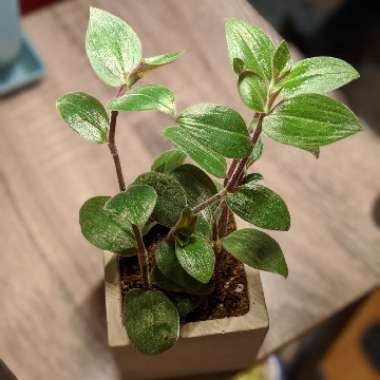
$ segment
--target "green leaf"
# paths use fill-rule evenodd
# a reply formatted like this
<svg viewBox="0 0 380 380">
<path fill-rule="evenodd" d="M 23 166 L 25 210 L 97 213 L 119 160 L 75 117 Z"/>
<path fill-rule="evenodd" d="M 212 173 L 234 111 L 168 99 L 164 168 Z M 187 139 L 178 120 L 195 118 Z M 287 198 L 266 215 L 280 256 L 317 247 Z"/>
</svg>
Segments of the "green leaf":
<svg viewBox="0 0 380 380">
<path fill-rule="evenodd" d="M 183 51 L 179 51 L 177 52 L 173 52 L 157 56 L 146 58 L 144 58 L 137 68 L 134 71 L 129 78 L 130 80 L 129 82 L 133 84 L 134 83 L 145 76 L 149 72 L 156 69 L 169 64 L 175 61 L 183 55 Z"/>
<path fill-rule="evenodd" d="M 197 167 L 193 165 L 189 164 L 185 164 L 178 167 L 171 173 L 178 181 L 185 190 L 189 206 L 193 208 L 209 198 L 213 195 L 217 193 L 217 189 L 215 184 L 207 174 Z M 213 210 L 209 208 L 202 211 L 202 215 L 210 222 L 212 218 L 212 214 Z"/>
<path fill-rule="evenodd" d="M 156 158 L 151 167 L 151 170 L 154 171 L 166 173 L 169 173 L 177 167 L 183 164 L 186 158 L 186 154 L 181 151 L 177 149 L 172 149 L 163 153 L 157 158 Z"/>
<path fill-rule="evenodd" d="M 189 293 L 194 294 L 209 294 L 213 289 L 213 283 L 205 284 L 198 281 L 192 277 L 183 269 L 178 260 L 175 252 L 175 248 L 168 243 L 164 240 L 159 243 L 159 244 L 155 254 L 156 263 L 160 272 L 170 281 L 180 286 L 184 290 Z"/>
<path fill-rule="evenodd" d="M 302 60 L 296 63 L 288 75 L 278 84 L 277 88 L 282 88 L 281 94 L 284 98 L 306 93 L 325 93 L 330 92 L 343 86 L 355 79 L 359 78 L 359 73 L 350 65 L 344 61 L 336 58 L 328 57 L 315 57 Z"/>
<path fill-rule="evenodd" d="M 108 102 L 107 107 L 112 110 L 119 111 L 139 111 L 156 110 L 174 116 L 176 111 L 175 104 L 175 96 L 170 90 L 163 86 L 155 84 L 151 84 L 134 88 L 130 90 L 124 95 Z"/>
<path fill-rule="evenodd" d="M 159 270 L 158 266 L 154 266 L 150 274 L 150 280 L 152 284 L 164 290 L 172 292 L 184 292 L 185 290 L 177 284 L 165 277 L 163 273 Z"/>
<path fill-rule="evenodd" d="M 127 83 L 129 73 L 138 66 L 142 58 L 142 50 L 141 43 L 138 37 L 131 27 L 125 22 L 119 18 L 105 11 L 95 8 L 90 8 L 90 17 L 86 37 L 86 51 L 92 67 L 100 79 L 110 86 L 117 87 Z"/>
<path fill-rule="evenodd" d="M 211 231 L 211 227 L 212 219 L 206 219 L 205 214 L 201 213 L 197 214 L 193 214 L 190 207 L 184 209 L 181 217 L 174 227 L 172 232 L 174 237 L 183 245 L 187 244 L 190 238 L 193 233 L 201 235 L 208 239 L 210 238 Z"/>
<path fill-rule="evenodd" d="M 175 61 L 183 55 L 185 53 L 182 51 L 175 51 L 177 52 L 172 52 L 156 56 L 145 58 L 144 58 L 143 62 L 145 65 L 154 66 L 160 66 L 169 64 Z"/>
<path fill-rule="evenodd" d="M 243 61 L 246 69 L 251 70 L 270 81 L 272 77 L 272 59 L 274 52 L 274 48 L 271 39 L 261 30 L 248 22 L 236 19 L 229 19 L 225 21 L 226 36 L 228 49 L 231 65 L 237 57 Z"/>
<path fill-rule="evenodd" d="M 267 108 L 268 87 L 266 83 L 262 78 L 255 74 L 251 72 L 245 72 L 240 75 L 238 85 L 240 97 L 243 102 L 248 107 L 256 112 L 266 112 Z"/>
<path fill-rule="evenodd" d="M 123 321 L 127 331 L 128 336 L 134 346 L 141 352 L 149 355 L 153 355 L 161 353 L 172 347 L 176 342 L 179 336 L 180 322 L 178 311 L 174 305 L 164 293 L 160 291 L 147 291 L 140 289 L 133 289 L 126 294 L 124 305 Z"/>
<path fill-rule="evenodd" d="M 233 232 L 226 237 L 222 239 L 222 245 L 232 256 L 251 267 L 266 271 L 278 273 L 285 277 L 288 277 L 288 270 L 286 262 L 281 249 L 278 243 L 268 235 L 261 231 L 253 229 L 242 229 Z"/>
<path fill-rule="evenodd" d="M 220 178 L 224 178 L 226 171 L 226 162 L 224 158 L 221 154 L 212 151 L 208 146 L 203 144 L 198 141 L 188 132 L 184 128 L 176 127 L 165 128 L 163 136 L 188 155 L 206 171 L 215 176 Z"/>
<path fill-rule="evenodd" d="M 251 146 L 249 139 L 248 132 L 244 121 L 240 115 L 235 111 L 228 107 L 209 103 L 202 103 L 190 107 L 181 113 L 177 119 L 177 123 L 182 127 L 195 139 L 200 143 L 212 150 L 225 156 L 231 158 L 242 158 L 249 154 Z"/>
<path fill-rule="evenodd" d="M 167 65 L 175 61 L 182 56 L 184 52 L 182 51 L 176 51 L 178 52 L 173 52 L 147 58 L 144 58 L 142 64 L 139 69 L 137 74 L 140 77 L 144 76 L 146 73 L 150 71 L 165 65 Z"/>
<path fill-rule="evenodd" d="M 272 63 L 273 73 L 274 77 L 276 78 L 281 75 L 283 71 L 287 68 L 290 60 L 290 53 L 288 47 L 288 45 L 286 41 L 282 41 L 278 47 L 276 49 L 273 58 L 273 65 Z"/>
<path fill-rule="evenodd" d="M 125 191 L 121 192 L 106 202 L 104 208 L 112 213 L 114 220 L 116 220 L 121 227 L 130 229 L 132 224 L 136 225 L 141 229 L 143 228 L 153 211 L 157 200 L 157 194 L 153 187 L 145 185 L 132 185 Z"/>
<path fill-rule="evenodd" d="M 254 186 L 258 183 L 256 182 L 263 180 L 263 176 L 259 173 L 251 173 L 247 175 L 246 175 L 243 183 L 245 187 L 249 187 Z"/>
<path fill-rule="evenodd" d="M 170 227 L 174 226 L 178 219 L 180 218 L 182 211 L 187 205 L 186 193 L 182 187 L 176 179 L 168 174 L 156 172 L 149 172 L 138 176 L 133 184 L 140 185 L 148 185 L 154 188 L 158 196 L 157 199 L 156 205 L 152 214 L 153 219 L 157 221 L 159 224 Z"/>
<path fill-rule="evenodd" d="M 244 62 L 239 58 L 234 58 L 232 64 L 234 72 L 238 75 L 239 75 L 243 72 L 245 67 L 244 66 Z"/>
<path fill-rule="evenodd" d="M 183 211 L 181 216 L 174 227 L 172 232 L 176 239 L 180 241 L 182 245 L 183 244 L 187 244 L 188 240 L 193 233 L 197 222 L 197 215 L 192 212 L 191 207 L 186 207 Z"/>
<path fill-rule="evenodd" d="M 177 243 L 176 244 L 175 252 L 178 260 L 183 269 L 192 277 L 198 281 L 205 284 L 211 280 L 214 271 L 215 263 L 215 255 L 212 247 L 210 246 L 205 238 L 199 235 L 193 235 L 189 241 L 184 247 Z"/>
<path fill-rule="evenodd" d="M 231 210 L 244 220 L 261 228 L 286 231 L 290 228 L 290 216 L 286 205 L 279 195 L 264 186 L 251 184 L 248 186 L 242 186 L 232 193 L 229 193 L 226 198 L 227 203 Z"/>
<path fill-rule="evenodd" d="M 256 143 L 253 147 L 248 159 L 247 164 L 248 169 L 253 163 L 261 158 L 263 151 L 264 146 L 263 143 L 262 135 L 261 133 Z M 250 125 L 250 129 L 251 133 L 253 133 L 257 126 L 257 118 L 253 119 Z"/>
<path fill-rule="evenodd" d="M 109 120 L 107 112 L 99 101 L 90 95 L 80 92 L 74 92 L 65 94 L 57 100 L 56 106 L 67 125 L 82 137 L 88 141 L 99 144 L 106 143 L 109 123 Z"/>
<path fill-rule="evenodd" d="M 79 220 L 82 233 L 89 242 L 98 248 L 125 255 L 135 254 L 135 243 L 133 235 L 131 231 L 123 228 L 116 223 L 112 217 L 112 214 L 105 210 L 103 205 L 111 198 L 108 196 L 97 196 L 86 201 L 82 206 L 79 213 Z"/>
<path fill-rule="evenodd" d="M 261 158 L 263 151 L 263 145 L 262 136 L 260 136 L 257 141 L 254 147 L 253 148 L 248 160 L 247 165 L 247 167 L 249 167 L 255 162 Z"/>
<path fill-rule="evenodd" d="M 319 158 L 320 154 L 320 149 L 317 145 L 317 147 L 305 147 L 304 149 L 309 152 L 317 159 Z"/>
<path fill-rule="evenodd" d="M 194 233 L 199 235 L 203 235 L 208 241 L 210 239 L 212 230 L 211 229 L 211 222 L 213 222 L 205 218 L 203 213 L 199 213 L 195 227 Z"/>
<path fill-rule="evenodd" d="M 199 298 L 189 297 L 184 298 L 184 296 L 182 295 L 177 295 L 172 298 L 172 300 L 176 307 L 181 318 L 185 318 L 185 317 L 196 309 L 200 304 L 200 300 Z"/>
<path fill-rule="evenodd" d="M 284 144 L 291 145 L 316 153 L 319 146 L 330 144 L 349 136 L 357 132 L 361 129 L 359 122 L 355 115 L 346 106 L 339 102 L 326 96 L 315 94 L 300 95 L 283 101 L 263 120 L 263 130 L 265 134 L 274 140 Z"/>
</svg>

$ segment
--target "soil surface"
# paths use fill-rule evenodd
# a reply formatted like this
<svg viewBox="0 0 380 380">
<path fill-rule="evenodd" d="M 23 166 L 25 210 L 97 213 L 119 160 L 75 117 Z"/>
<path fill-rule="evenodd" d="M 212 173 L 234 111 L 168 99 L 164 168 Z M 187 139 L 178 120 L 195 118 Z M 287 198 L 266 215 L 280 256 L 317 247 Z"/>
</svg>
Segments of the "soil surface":
<svg viewBox="0 0 380 380">
<path fill-rule="evenodd" d="M 170 298 L 178 300 L 191 299 L 199 305 L 191 312 L 181 319 L 182 323 L 208 320 L 245 315 L 249 310 L 249 303 L 246 274 L 243 265 L 224 250 L 217 257 L 217 274 L 212 280 L 215 284 L 214 292 L 206 296 L 190 296 L 185 293 L 181 293 L 165 292 Z M 142 282 L 139 273 L 139 269 L 137 257 L 120 257 L 119 262 L 119 266 L 121 281 L 121 287 L 123 299 L 128 291 L 133 288 L 142 288 Z M 154 237 L 153 241 L 149 241 L 147 245 L 155 246 L 155 242 L 165 236 L 167 231 L 155 231 Z M 235 230 L 235 226 L 231 223 L 229 227 L 229 231 Z"/>
</svg>

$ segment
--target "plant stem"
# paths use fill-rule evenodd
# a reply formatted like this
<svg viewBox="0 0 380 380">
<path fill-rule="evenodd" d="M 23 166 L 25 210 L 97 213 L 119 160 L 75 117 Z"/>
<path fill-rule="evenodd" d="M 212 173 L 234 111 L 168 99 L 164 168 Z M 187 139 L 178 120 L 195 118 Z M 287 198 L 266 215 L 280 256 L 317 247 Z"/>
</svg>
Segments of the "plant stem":
<svg viewBox="0 0 380 380">
<path fill-rule="evenodd" d="M 234 159 L 231 163 L 230 167 L 229 168 L 226 176 L 224 180 L 224 185 L 225 187 L 229 179 L 233 173 L 236 168 L 236 167 L 239 162 L 239 160 L 238 159 Z"/>
<path fill-rule="evenodd" d="M 198 213 L 203 210 L 207 208 L 213 204 L 217 201 L 222 199 L 227 193 L 227 191 L 225 187 L 223 190 L 215 194 L 209 198 L 192 209 L 192 211 L 194 214 Z"/>
<path fill-rule="evenodd" d="M 112 111 L 111 116 L 109 130 L 108 146 L 114 162 L 117 177 L 120 191 L 125 191 L 126 189 L 125 179 L 124 178 L 122 169 L 119 155 L 115 140 L 118 111 Z M 125 90 L 125 86 L 121 86 L 116 96 L 118 97 L 122 95 Z"/>
<path fill-rule="evenodd" d="M 229 210 L 226 203 L 224 201 L 222 204 L 222 210 L 219 222 L 218 229 L 218 236 L 222 238 L 223 237 L 227 234 L 227 230 L 229 219 Z"/>
<path fill-rule="evenodd" d="M 108 142 L 108 146 L 111 154 L 113 158 L 114 163 L 120 191 L 125 191 L 126 187 L 122 169 L 120 159 L 115 141 L 116 124 L 118 113 L 118 111 L 112 111 L 111 113 L 110 130 Z"/>
<path fill-rule="evenodd" d="M 248 156 L 235 163 L 234 165 L 234 160 L 230 166 L 235 166 L 235 169 L 230 177 L 227 182 L 223 190 L 215 194 L 211 197 L 198 205 L 192 209 L 192 213 L 198 213 L 204 209 L 209 207 L 216 202 L 224 198 L 227 193 L 233 191 L 238 184 L 240 180 L 246 164 L 248 160 Z M 251 139 L 252 147 L 254 147 L 257 142 L 262 130 L 262 122 L 265 114 L 260 114 L 257 126 L 253 135 Z"/>
<path fill-rule="evenodd" d="M 229 179 L 225 187 L 227 191 L 227 192 L 231 192 L 238 184 L 241 178 L 242 172 L 243 174 L 244 169 L 249 157 L 248 156 L 242 159 L 241 159 L 234 172 Z M 254 148 L 260 136 L 262 129 L 262 122 L 265 115 L 266 114 L 260 114 L 258 119 L 258 123 L 253 135 L 252 136 L 251 140 L 252 148 Z"/>
<path fill-rule="evenodd" d="M 144 287 L 147 290 L 151 288 L 151 286 L 149 276 L 149 266 L 148 255 L 143 239 L 143 237 L 140 230 L 138 226 L 134 224 L 132 224 L 132 228 L 134 235 L 138 248 L 137 252 L 139 265 Z"/>
</svg>

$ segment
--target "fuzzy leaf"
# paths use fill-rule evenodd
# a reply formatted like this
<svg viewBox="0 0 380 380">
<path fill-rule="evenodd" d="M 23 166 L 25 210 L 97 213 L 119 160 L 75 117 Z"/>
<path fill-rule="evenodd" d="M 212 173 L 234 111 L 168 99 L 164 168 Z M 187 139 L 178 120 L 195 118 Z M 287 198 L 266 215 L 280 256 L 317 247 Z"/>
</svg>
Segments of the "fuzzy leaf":
<svg viewBox="0 0 380 380">
<path fill-rule="evenodd" d="M 91 198 L 84 203 L 80 209 L 79 218 L 82 233 L 89 242 L 98 248 L 125 255 L 135 254 L 135 243 L 133 235 L 131 231 L 123 228 L 116 223 L 112 217 L 112 214 L 105 210 L 104 207 L 105 203 L 111 198 L 107 196 L 100 196 Z"/>
<path fill-rule="evenodd" d="M 164 129 L 163 136 L 192 158 L 197 163 L 205 170 L 209 173 L 220 178 L 224 178 L 226 170 L 226 162 L 224 158 L 221 154 L 214 152 L 208 148 L 208 146 L 203 144 L 195 139 L 192 135 L 183 128 L 179 127 L 172 127 Z"/>
<path fill-rule="evenodd" d="M 307 148 L 305 147 L 304 149 L 309 152 L 317 159 L 319 158 L 320 154 L 320 148 L 318 147 L 307 147 Z"/>
<path fill-rule="evenodd" d="M 234 58 L 232 64 L 234 72 L 238 75 L 239 75 L 243 72 L 245 67 L 244 66 L 244 62 L 239 58 Z"/>
<path fill-rule="evenodd" d="M 174 226 L 178 219 L 180 218 L 182 211 L 187 205 L 186 193 L 182 187 L 176 179 L 168 174 L 156 172 L 148 172 L 137 177 L 134 183 L 136 185 L 148 185 L 154 188 L 157 194 L 157 200 L 156 205 L 152 214 L 153 219 L 157 221 L 159 224 L 170 227 Z"/>
<path fill-rule="evenodd" d="M 139 111 L 156 110 L 174 116 L 176 111 L 174 94 L 167 88 L 161 85 L 153 84 L 133 88 L 124 95 L 108 102 L 107 107 L 112 110 L 119 111 Z"/>
<path fill-rule="evenodd" d="M 107 142 L 107 135 L 109 123 L 108 115 L 102 104 L 95 98 L 85 93 L 79 92 L 65 94 L 57 100 L 56 106 L 65 122 L 78 134 L 89 142 L 100 144 Z"/>
<path fill-rule="evenodd" d="M 145 58 L 144 58 L 142 62 L 136 71 L 136 75 L 140 78 L 144 76 L 149 72 L 162 66 L 167 65 L 175 61 L 183 55 L 183 51 L 179 51 L 175 52 L 167 53 L 166 54 Z"/>
<path fill-rule="evenodd" d="M 154 171 L 166 173 L 169 173 L 177 167 L 183 164 L 186 158 L 186 154 L 181 151 L 177 149 L 172 149 L 163 153 L 157 158 L 156 158 L 151 167 L 151 170 Z"/>
<path fill-rule="evenodd" d="M 273 73 L 276 78 L 277 77 L 287 68 L 290 60 L 290 53 L 288 47 L 288 45 L 286 41 L 282 41 L 278 47 L 276 49 L 273 58 L 273 65 L 272 63 Z"/>
<path fill-rule="evenodd" d="M 235 111 L 228 107 L 209 103 L 202 103 L 190 107 L 181 113 L 177 119 L 177 123 L 187 131 L 196 140 L 213 151 L 221 154 L 226 157 L 233 158 L 242 158 L 249 154 L 250 150 L 250 143 L 247 129 L 244 121 L 240 115 Z"/>
<path fill-rule="evenodd" d="M 213 289 L 213 284 L 204 284 L 198 281 L 189 275 L 182 267 L 177 259 L 174 247 L 170 245 L 164 240 L 159 243 L 155 256 L 156 263 L 161 273 L 169 280 L 174 283 L 178 285 L 184 290 L 189 293 L 194 294 L 209 294 Z"/>
<path fill-rule="evenodd" d="M 251 109 L 256 112 L 266 112 L 268 89 L 266 82 L 262 78 L 255 74 L 250 72 L 245 72 L 239 77 L 239 81 L 238 85 L 240 97 L 244 104 Z"/>
<path fill-rule="evenodd" d="M 121 227 L 130 229 L 132 224 L 136 225 L 141 229 L 143 228 L 153 211 L 157 200 L 157 194 L 153 187 L 145 185 L 132 185 L 125 191 L 121 192 L 106 202 L 104 208 L 112 213 L 114 220 L 116 220 Z"/>
<path fill-rule="evenodd" d="M 330 92 L 343 86 L 355 79 L 359 78 L 359 73 L 350 65 L 344 61 L 336 58 L 328 57 L 315 57 L 302 60 L 296 63 L 288 75 L 278 84 L 277 88 L 282 88 L 281 94 L 284 98 L 306 93 L 325 93 Z"/>
<path fill-rule="evenodd" d="M 215 255 L 213 250 L 205 238 L 199 235 L 193 235 L 189 241 L 184 247 L 177 243 L 176 244 L 175 252 L 178 260 L 183 269 L 192 277 L 198 281 L 205 284 L 211 280 L 214 271 L 215 261 Z"/>
<path fill-rule="evenodd" d="M 267 271 L 278 273 L 285 277 L 288 277 L 288 270 L 286 262 L 281 249 L 278 243 L 268 235 L 261 231 L 253 229 L 242 229 L 233 232 L 226 237 L 222 239 L 222 245 L 231 255 L 245 264 L 257 269 Z"/>
<path fill-rule="evenodd" d="M 200 302 L 200 298 L 190 297 L 190 296 L 185 298 L 183 295 L 177 295 L 172 298 L 172 300 L 176 307 L 181 318 L 185 318 L 188 314 L 192 312 L 199 306 Z"/>
<path fill-rule="evenodd" d="M 185 290 L 177 284 L 165 277 L 163 273 L 159 270 L 158 266 L 154 266 L 150 274 L 150 280 L 152 284 L 160 288 L 160 289 L 172 292 L 184 292 Z"/>
<path fill-rule="evenodd" d="M 290 216 L 286 205 L 279 195 L 264 186 L 251 184 L 248 186 L 242 186 L 232 193 L 229 193 L 226 198 L 227 203 L 231 210 L 244 220 L 261 228 L 276 230 L 281 230 L 285 231 L 289 229 L 290 225 Z"/>
<path fill-rule="evenodd" d="M 159 291 L 145 291 L 141 289 L 133 289 L 126 294 L 124 305 L 123 321 L 127 331 L 128 336 L 134 346 L 141 352 L 150 355 L 160 354 L 173 346 L 179 337 L 180 322 L 178 312 L 175 306 L 163 292 Z"/>
<path fill-rule="evenodd" d="M 254 147 L 253 148 L 248 160 L 247 165 L 247 167 L 249 167 L 255 162 L 261 158 L 263 152 L 264 144 L 263 146 L 262 136 L 260 136 L 257 141 Z"/>
<path fill-rule="evenodd" d="M 215 184 L 207 174 L 197 167 L 193 165 L 189 164 L 185 164 L 178 167 L 171 173 L 178 181 L 182 186 L 186 193 L 189 206 L 193 208 L 194 207 L 211 197 L 213 195 L 217 193 L 217 190 Z M 212 216 L 212 209 L 205 209 L 202 214 L 210 223 Z"/>
<path fill-rule="evenodd" d="M 182 51 L 175 51 L 177 52 L 173 52 L 160 55 L 146 58 L 144 58 L 143 63 L 150 66 L 160 66 L 169 64 L 175 61 L 183 55 L 185 53 Z"/>
<path fill-rule="evenodd" d="M 234 59 L 238 58 L 242 60 L 246 69 L 254 71 L 262 77 L 271 80 L 272 76 L 272 59 L 274 52 L 274 48 L 271 39 L 260 29 L 248 22 L 236 19 L 228 19 L 225 23 L 226 36 L 229 55 L 231 64 L 233 65 Z"/>
<path fill-rule="evenodd" d="M 264 149 L 262 134 L 260 134 L 260 135 L 250 154 L 248 159 L 247 166 L 248 168 L 256 161 L 260 159 L 263 153 L 263 147 Z M 257 126 L 257 118 L 253 119 L 253 120 L 250 125 L 250 129 L 251 133 L 253 133 Z"/>
<path fill-rule="evenodd" d="M 180 219 L 173 228 L 174 229 L 173 233 L 176 239 L 182 244 L 186 244 L 193 233 L 203 235 L 206 239 L 210 239 L 211 229 L 211 219 L 206 219 L 205 213 L 193 214 L 190 207 L 185 208 Z"/>
<path fill-rule="evenodd" d="M 199 235 L 203 235 L 207 240 L 209 240 L 211 235 L 211 221 L 205 218 L 203 213 L 199 213 L 195 227 L 194 233 Z"/>
<path fill-rule="evenodd" d="M 89 23 L 86 35 L 86 51 L 92 67 L 100 79 L 110 86 L 117 87 L 127 83 L 128 75 L 134 68 L 138 66 L 142 58 L 142 50 L 141 43 L 138 37 L 131 27 L 125 22 L 119 18 L 105 11 L 92 7 L 90 10 L 90 16 Z"/>
<path fill-rule="evenodd" d="M 316 94 L 307 94 L 303 95 L 299 95 L 281 102 L 263 121 L 263 130 L 265 134 L 276 141 L 284 144 L 291 145 L 310 151 L 315 152 L 319 146 L 330 144 L 349 136 L 357 132 L 361 129 L 359 122 L 355 115 L 343 104 L 335 100 L 325 96 Z"/>
<path fill-rule="evenodd" d="M 173 235 L 177 239 L 182 243 L 180 244 L 185 244 L 193 233 L 197 222 L 197 214 L 192 213 L 191 206 L 184 209 L 180 218 L 177 222 L 172 231 Z"/>
<path fill-rule="evenodd" d="M 251 187 L 256 185 L 258 181 L 259 181 L 263 180 L 263 176 L 259 173 L 251 173 L 247 175 L 246 175 L 243 182 L 245 187 Z"/>
</svg>

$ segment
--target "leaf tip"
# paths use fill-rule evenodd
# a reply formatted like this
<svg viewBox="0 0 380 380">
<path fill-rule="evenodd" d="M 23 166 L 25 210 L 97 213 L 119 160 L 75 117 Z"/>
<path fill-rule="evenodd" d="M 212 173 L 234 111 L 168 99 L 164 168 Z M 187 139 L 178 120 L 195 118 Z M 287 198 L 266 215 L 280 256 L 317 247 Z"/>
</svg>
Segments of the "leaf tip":
<svg viewBox="0 0 380 380">
<path fill-rule="evenodd" d="M 175 57 L 179 58 L 183 57 L 185 55 L 186 51 L 184 50 L 180 50 L 176 52 L 177 56 Z"/>
<path fill-rule="evenodd" d="M 364 127 L 361 121 L 360 120 L 356 120 L 358 121 L 357 123 L 357 127 L 355 132 L 362 132 L 364 131 Z"/>
<path fill-rule="evenodd" d="M 280 272 L 279 270 L 279 274 L 285 278 L 286 279 L 287 279 L 289 274 L 288 269 L 286 262 L 285 263 L 284 269 L 283 267 L 281 270 Z"/>
<path fill-rule="evenodd" d="M 89 14 L 90 20 L 93 18 L 98 16 L 99 14 L 104 13 L 105 13 L 105 11 L 99 8 L 92 6 L 90 6 L 89 9 Z"/>
</svg>

